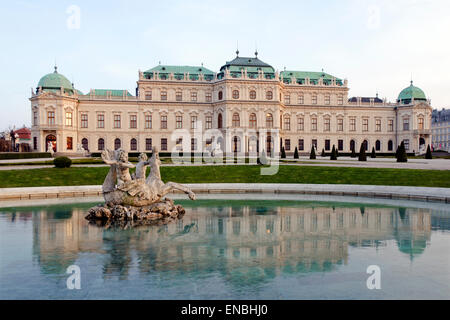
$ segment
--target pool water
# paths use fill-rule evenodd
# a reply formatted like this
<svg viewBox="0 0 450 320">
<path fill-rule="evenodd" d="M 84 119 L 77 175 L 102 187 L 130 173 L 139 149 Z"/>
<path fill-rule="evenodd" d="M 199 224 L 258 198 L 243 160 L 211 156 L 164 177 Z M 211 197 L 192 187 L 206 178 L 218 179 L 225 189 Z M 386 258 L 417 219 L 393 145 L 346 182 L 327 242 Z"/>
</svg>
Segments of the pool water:
<svg viewBox="0 0 450 320">
<path fill-rule="evenodd" d="M 84 218 L 88 209 L 97 203 L 64 204 L 0 209 L 0 299 L 434 299 L 450 299 L 450 206 L 443 205 L 441 209 L 389 205 L 320 201 L 250 201 L 220 200 L 176 201 L 186 207 L 186 214 L 182 219 L 164 226 L 146 226 L 126 229 L 104 228 L 89 224 Z M 81 289 L 67 289 L 68 266 L 79 266 Z M 366 270 L 371 265 L 379 266 L 379 289 L 368 289 L 367 280 L 371 275 Z"/>
</svg>

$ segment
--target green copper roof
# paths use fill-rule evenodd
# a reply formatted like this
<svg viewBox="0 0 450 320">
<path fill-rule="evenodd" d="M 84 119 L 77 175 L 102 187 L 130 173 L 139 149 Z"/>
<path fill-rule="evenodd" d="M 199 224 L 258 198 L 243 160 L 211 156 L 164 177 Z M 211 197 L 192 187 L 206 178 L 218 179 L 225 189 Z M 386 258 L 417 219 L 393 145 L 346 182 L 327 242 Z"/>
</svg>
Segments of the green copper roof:
<svg viewBox="0 0 450 320">
<path fill-rule="evenodd" d="M 325 84 L 331 84 L 332 79 L 335 78 L 337 84 L 342 85 L 342 79 L 333 76 L 324 72 L 299 71 L 295 71 L 287 70 L 280 73 L 280 78 L 282 75 L 284 83 L 290 83 L 292 75 L 295 79 L 296 79 L 297 83 L 301 84 L 305 83 L 305 78 L 309 78 L 311 83 L 313 84 L 317 84 L 319 79 L 322 78 Z"/>
<path fill-rule="evenodd" d="M 59 89 L 62 87 L 65 89 L 69 90 L 73 90 L 73 87 L 70 81 L 63 75 L 58 73 L 57 71 L 57 67 L 55 65 L 55 71 L 44 76 L 39 80 L 38 87 L 42 87 L 44 90 L 47 89 Z"/>
<path fill-rule="evenodd" d="M 231 77 L 237 78 L 241 77 L 242 70 L 247 70 L 247 76 L 251 78 L 257 78 L 259 71 L 261 71 L 265 74 L 265 78 L 272 79 L 275 77 L 274 73 L 275 71 L 273 67 L 257 58 L 257 56 L 253 57 L 240 57 L 238 55 L 235 59 L 226 62 L 226 64 L 221 67 L 218 76 L 219 79 L 223 78 L 225 69 L 229 70 Z M 238 50 L 236 53 L 239 54 Z"/>
<path fill-rule="evenodd" d="M 397 102 L 408 103 L 410 103 L 413 97 L 416 100 L 426 100 L 426 98 L 425 94 L 420 88 L 413 86 L 412 80 L 410 86 L 406 88 L 401 91 L 398 97 Z"/>
<path fill-rule="evenodd" d="M 106 96 L 110 93 L 111 96 L 115 96 L 122 97 L 124 94 L 125 92 L 126 96 L 132 96 L 127 90 L 123 90 L 105 89 L 92 89 L 88 95 L 92 93 L 93 94 L 96 96 Z"/>
<path fill-rule="evenodd" d="M 153 75 L 153 72 L 159 72 L 160 78 L 163 79 L 167 79 L 168 75 L 172 73 L 174 74 L 175 78 L 179 80 L 183 79 L 185 73 L 189 73 L 190 80 L 198 80 L 200 74 L 204 75 L 205 79 L 210 80 L 214 79 L 214 72 L 202 66 L 175 66 L 163 65 L 159 65 L 148 70 L 144 71 L 144 76 L 148 79 L 152 79 Z"/>
</svg>

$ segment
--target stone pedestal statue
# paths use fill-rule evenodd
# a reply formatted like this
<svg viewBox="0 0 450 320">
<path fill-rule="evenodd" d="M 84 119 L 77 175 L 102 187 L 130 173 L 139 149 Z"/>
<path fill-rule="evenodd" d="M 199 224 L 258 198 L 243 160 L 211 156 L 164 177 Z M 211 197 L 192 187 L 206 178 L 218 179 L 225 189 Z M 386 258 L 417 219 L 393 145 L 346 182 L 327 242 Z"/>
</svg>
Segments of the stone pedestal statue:
<svg viewBox="0 0 450 320">
<path fill-rule="evenodd" d="M 174 190 L 179 190 L 185 192 L 191 200 L 195 200 L 195 194 L 187 187 L 174 182 L 169 182 L 165 183 L 161 180 L 160 169 L 161 162 L 159 158 L 158 150 L 154 146 L 152 156 L 149 161 L 144 153 L 140 154 L 138 164 L 135 166 L 129 162 L 127 153 L 121 149 L 115 151 L 109 150 L 102 151 L 102 158 L 105 163 L 110 165 L 110 169 L 103 183 L 102 188 L 105 204 L 91 208 L 85 219 L 107 222 L 115 221 L 130 222 L 133 224 L 151 224 L 162 219 L 166 220 L 172 218 L 177 218 L 184 213 L 184 209 L 179 205 L 175 205 L 171 199 L 164 198 L 167 194 Z M 130 175 L 129 169 L 136 167 L 136 171 L 133 175 Z M 150 174 L 146 179 L 146 169 L 150 165 Z"/>
<path fill-rule="evenodd" d="M 51 141 L 49 141 L 47 145 L 48 152 L 50 153 L 52 157 L 54 156 L 54 152 L 53 145 Z"/>
</svg>

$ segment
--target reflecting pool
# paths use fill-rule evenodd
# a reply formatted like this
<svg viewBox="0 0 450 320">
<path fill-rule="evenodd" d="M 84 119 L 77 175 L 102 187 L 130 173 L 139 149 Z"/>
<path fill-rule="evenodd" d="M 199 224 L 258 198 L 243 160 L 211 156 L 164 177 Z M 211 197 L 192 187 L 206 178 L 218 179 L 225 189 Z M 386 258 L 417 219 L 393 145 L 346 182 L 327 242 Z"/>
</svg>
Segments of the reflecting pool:
<svg viewBox="0 0 450 320">
<path fill-rule="evenodd" d="M 408 299 L 450 299 L 450 206 L 443 205 L 437 209 L 422 203 L 419 209 L 415 202 L 408 206 L 348 202 L 314 201 L 202 199 L 194 202 L 179 200 L 188 212 L 182 219 L 164 226 L 148 226 L 126 229 L 96 227 L 84 219 L 88 209 L 97 203 L 62 204 L 0 209 L 0 299 Z M 81 273 L 81 289 L 68 290 L 66 282 L 69 276 L 66 269 L 72 265 L 79 266 Z M 379 266 L 381 289 L 368 290 L 367 279 L 372 275 L 367 273 L 367 268 L 372 265 Z"/>
</svg>

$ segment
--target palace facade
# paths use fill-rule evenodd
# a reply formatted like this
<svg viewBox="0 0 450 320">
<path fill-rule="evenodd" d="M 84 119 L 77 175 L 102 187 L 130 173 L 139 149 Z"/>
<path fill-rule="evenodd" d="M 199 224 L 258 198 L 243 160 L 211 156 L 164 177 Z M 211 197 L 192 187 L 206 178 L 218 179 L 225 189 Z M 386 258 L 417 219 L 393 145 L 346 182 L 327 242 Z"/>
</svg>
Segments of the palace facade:
<svg viewBox="0 0 450 320">
<path fill-rule="evenodd" d="M 357 153 L 362 143 L 369 152 L 372 148 L 381 153 L 395 152 L 397 146 L 403 141 L 408 152 L 425 152 L 426 146 L 431 143 L 431 120 L 432 108 L 423 91 L 412 84 L 403 90 L 394 104 L 375 97 L 348 97 L 348 81 L 323 72 L 289 71 L 276 72 L 273 67 L 259 59 L 255 51 L 255 57 L 240 57 L 237 50 L 237 56 L 220 68 L 219 72 L 214 72 L 202 66 L 177 66 L 159 65 L 144 72 L 139 71 L 135 96 L 126 90 L 92 89 L 85 94 L 75 88 L 66 77 L 56 71 L 42 77 L 31 97 L 32 127 L 32 150 L 46 152 L 50 142 L 55 152 L 68 153 L 80 153 L 80 146 L 91 152 L 100 152 L 106 148 L 113 149 L 122 148 L 130 152 L 145 152 L 156 146 L 163 152 L 181 151 L 196 152 L 220 148 L 225 152 L 251 153 L 265 150 L 272 154 L 280 151 L 282 145 L 288 154 L 292 154 L 296 146 L 300 153 L 308 154 L 313 145 L 318 150 L 330 151 L 333 145 L 341 152 L 350 152 L 354 147 Z"/>
</svg>

